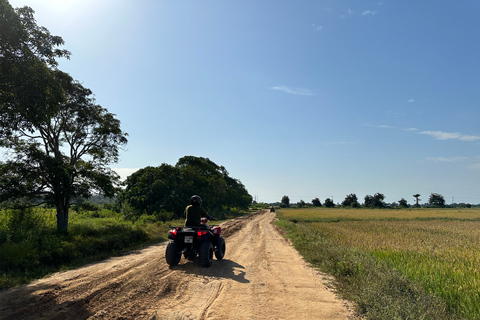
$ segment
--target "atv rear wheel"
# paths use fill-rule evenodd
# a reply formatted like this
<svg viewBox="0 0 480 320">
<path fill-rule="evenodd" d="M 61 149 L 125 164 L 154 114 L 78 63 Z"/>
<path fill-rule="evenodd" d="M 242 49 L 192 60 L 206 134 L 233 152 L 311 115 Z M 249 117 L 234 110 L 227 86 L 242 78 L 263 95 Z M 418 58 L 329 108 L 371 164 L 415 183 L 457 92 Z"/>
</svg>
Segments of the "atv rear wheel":
<svg viewBox="0 0 480 320">
<path fill-rule="evenodd" d="M 200 267 L 202 267 L 206 268 L 211 266 L 213 259 L 213 246 L 211 242 L 209 241 L 205 241 L 200 244 L 199 249 L 199 263 Z"/>
<path fill-rule="evenodd" d="M 177 266 L 181 259 L 181 252 L 178 252 L 177 244 L 173 241 L 167 245 L 167 246 L 165 254 L 166 261 L 168 265 L 173 266 Z"/>
<path fill-rule="evenodd" d="M 217 248 L 215 252 L 215 256 L 217 260 L 222 260 L 224 257 L 226 249 L 226 247 L 224 239 L 222 237 L 218 237 Z"/>
</svg>

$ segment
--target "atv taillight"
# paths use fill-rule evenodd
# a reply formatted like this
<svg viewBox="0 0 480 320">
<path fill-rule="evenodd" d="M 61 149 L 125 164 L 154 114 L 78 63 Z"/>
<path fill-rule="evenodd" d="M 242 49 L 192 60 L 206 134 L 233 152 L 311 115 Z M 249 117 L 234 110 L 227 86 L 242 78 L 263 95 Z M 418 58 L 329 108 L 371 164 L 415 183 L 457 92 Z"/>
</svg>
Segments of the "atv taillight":
<svg viewBox="0 0 480 320">
<path fill-rule="evenodd" d="M 212 230 L 213 234 L 218 235 L 220 235 L 221 231 L 221 227 L 214 227 Z"/>
<path fill-rule="evenodd" d="M 174 229 L 169 230 L 169 235 L 173 237 L 175 237 L 177 234 L 178 228 Z"/>
<path fill-rule="evenodd" d="M 203 230 L 198 230 L 197 233 L 198 237 L 202 237 L 202 236 L 207 234 L 210 232 Z"/>
</svg>

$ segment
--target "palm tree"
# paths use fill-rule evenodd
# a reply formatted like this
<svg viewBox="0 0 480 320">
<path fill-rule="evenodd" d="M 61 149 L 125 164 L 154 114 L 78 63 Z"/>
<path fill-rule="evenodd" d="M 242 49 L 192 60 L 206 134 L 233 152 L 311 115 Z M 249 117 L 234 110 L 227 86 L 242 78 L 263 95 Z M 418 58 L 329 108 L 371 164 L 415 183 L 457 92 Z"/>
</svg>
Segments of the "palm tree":
<svg viewBox="0 0 480 320">
<path fill-rule="evenodd" d="M 422 199 L 419 199 L 420 195 L 421 194 L 414 194 L 413 197 L 416 198 L 416 205 L 414 206 L 419 207 L 419 201 Z"/>
</svg>

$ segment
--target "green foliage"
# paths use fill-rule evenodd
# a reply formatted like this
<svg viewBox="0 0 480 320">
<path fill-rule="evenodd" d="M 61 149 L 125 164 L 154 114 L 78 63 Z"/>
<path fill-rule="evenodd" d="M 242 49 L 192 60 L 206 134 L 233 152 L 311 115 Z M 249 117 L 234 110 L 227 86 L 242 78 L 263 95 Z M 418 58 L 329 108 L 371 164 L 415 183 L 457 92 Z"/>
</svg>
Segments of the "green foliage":
<svg viewBox="0 0 480 320">
<path fill-rule="evenodd" d="M 72 210 L 73 210 L 79 213 L 84 213 L 82 212 L 90 211 L 97 212 L 101 210 L 101 208 L 99 205 L 86 201 L 81 202 L 83 203 L 77 204 L 72 206 Z"/>
<path fill-rule="evenodd" d="M 302 200 L 301 200 L 297 203 L 297 207 L 300 208 L 302 208 L 306 206 L 306 203 Z"/>
<path fill-rule="evenodd" d="M 286 195 L 284 195 L 281 200 L 281 205 L 279 206 L 286 208 L 284 207 L 288 208 L 290 205 L 290 200 L 288 196 Z"/>
<path fill-rule="evenodd" d="M 429 198 L 429 203 L 431 206 L 440 207 L 445 207 L 445 200 L 443 196 L 437 193 L 431 193 L 430 197 Z"/>
<path fill-rule="evenodd" d="M 399 207 L 402 208 L 407 208 L 408 206 L 407 200 L 406 200 L 403 198 L 402 197 L 400 201 L 399 199 Z"/>
<path fill-rule="evenodd" d="M 134 224 L 128 221 L 123 220 L 118 213 L 103 209 L 92 211 L 72 212 L 70 230 L 68 234 L 58 233 L 56 229 L 54 211 L 47 209 L 26 209 L 22 210 L 0 210 L 0 289 L 17 285 L 59 270 L 98 260 L 147 243 L 164 240 L 166 225 L 153 216 L 144 216 Z"/>
<path fill-rule="evenodd" d="M 16 205 L 48 203 L 57 207 L 57 226 L 60 231 L 66 232 L 68 227 L 68 213 L 71 199 L 76 197 L 87 198 L 92 195 L 93 190 L 112 197 L 117 190 L 118 175 L 111 170 L 108 165 L 118 161 L 119 147 L 127 143 L 126 134 L 120 130 L 120 121 L 105 109 L 96 104 L 92 92 L 67 74 L 57 69 L 57 58 L 69 56 L 69 52 L 56 48 L 64 43 L 61 37 L 51 35 L 47 29 L 37 25 L 33 16 L 34 11 L 27 7 L 21 8 L 14 11 L 7 1 L 1 0 L 0 5 L 0 96 L 0 146 L 7 150 L 5 154 L 6 161 L 0 164 L 0 201 L 16 200 Z"/>
<path fill-rule="evenodd" d="M 335 205 L 333 201 L 334 200 L 332 200 L 329 198 L 327 198 L 324 203 L 324 206 L 327 208 L 331 208 L 335 207 Z"/>
<path fill-rule="evenodd" d="M 322 205 L 320 200 L 318 199 L 320 198 L 316 198 L 312 200 L 312 205 L 315 207 L 321 207 Z"/>
<path fill-rule="evenodd" d="M 347 207 L 359 207 L 358 199 L 356 195 L 357 194 L 352 193 L 352 194 L 347 195 L 343 202 L 342 201 L 342 206 Z"/>
<path fill-rule="evenodd" d="M 368 208 L 384 208 L 385 206 L 385 204 L 383 200 L 385 199 L 385 196 L 384 195 L 380 193 L 376 193 L 374 196 L 368 195 L 365 196 L 364 201 L 364 206 Z"/>
<path fill-rule="evenodd" d="M 203 205 L 208 212 L 218 218 L 222 218 L 231 213 L 232 208 L 247 209 L 252 202 L 252 198 L 240 181 L 229 176 L 225 168 L 216 164 L 207 158 L 187 156 L 180 159 L 174 167 L 165 163 L 158 167 L 147 167 L 139 170 L 128 177 L 125 183 L 127 188 L 116 198 L 125 217 L 129 219 L 135 219 L 144 214 L 153 215 L 169 212 L 173 213 L 176 217 L 183 217 L 184 210 L 192 194 L 199 194 L 203 200 Z"/>
<path fill-rule="evenodd" d="M 258 209 L 254 211 L 257 211 L 261 209 L 265 209 L 270 208 L 270 204 L 266 203 L 256 203 L 254 200 L 250 209 Z"/>
</svg>

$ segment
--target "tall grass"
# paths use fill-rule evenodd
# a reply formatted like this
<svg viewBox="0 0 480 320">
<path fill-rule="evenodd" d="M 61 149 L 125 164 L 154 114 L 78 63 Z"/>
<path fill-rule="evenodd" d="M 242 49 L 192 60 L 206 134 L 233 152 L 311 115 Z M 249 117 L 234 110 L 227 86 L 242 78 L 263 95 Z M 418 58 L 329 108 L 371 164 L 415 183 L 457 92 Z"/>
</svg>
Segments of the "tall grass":
<svg viewBox="0 0 480 320">
<path fill-rule="evenodd" d="M 480 209 L 381 210 L 367 209 L 298 209 L 296 210 L 278 210 L 281 225 L 288 230 L 294 244 L 308 260 L 322 269 L 337 276 L 342 293 L 358 303 L 361 311 L 370 319 L 392 318 L 407 319 L 406 314 L 401 314 L 400 309 L 416 311 L 407 318 L 424 319 L 457 318 L 480 319 Z M 376 280 L 397 283 L 397 285 L 379 286 Z M 443 314 L 432 315 L 427 312 L 434 306 Z M 368 295 L 365 290 L 371 293 L 377 291 L 377 298 L 365 299 Z M 351 283 L 358 282 L 371 289 L 359 289 Z M 304 241 L 305 234 L 315 239 Z M 398 279 L 402 279 L 402 285 L 398 285 Z M 398 313 L 388 313 L 397 309 Z M 378 280 L 386 277 L 391 280 Z M 388 302 L 379 305 L 378 301 Z M 380 311 L 387 313 L 380 316 Z"/>
<path fill-rule="evenodd" d="M 107 210 L 78 213 L 72 210 L 68 234 L 58 234 L 56 228 L 55 210 L 39 208 L 27 210 L 0 210 L 0 289 L 22 284 L 41 277 L 53 272 L 74 267 L 79 265 L 98 260 L 147 244 L 160 241 L 165 239 L 166 226 L 163 222 L 152 221 L 149 216 L 142 217 L 135 222 L 126 221 L 117 213 Z"/>
</svg>

